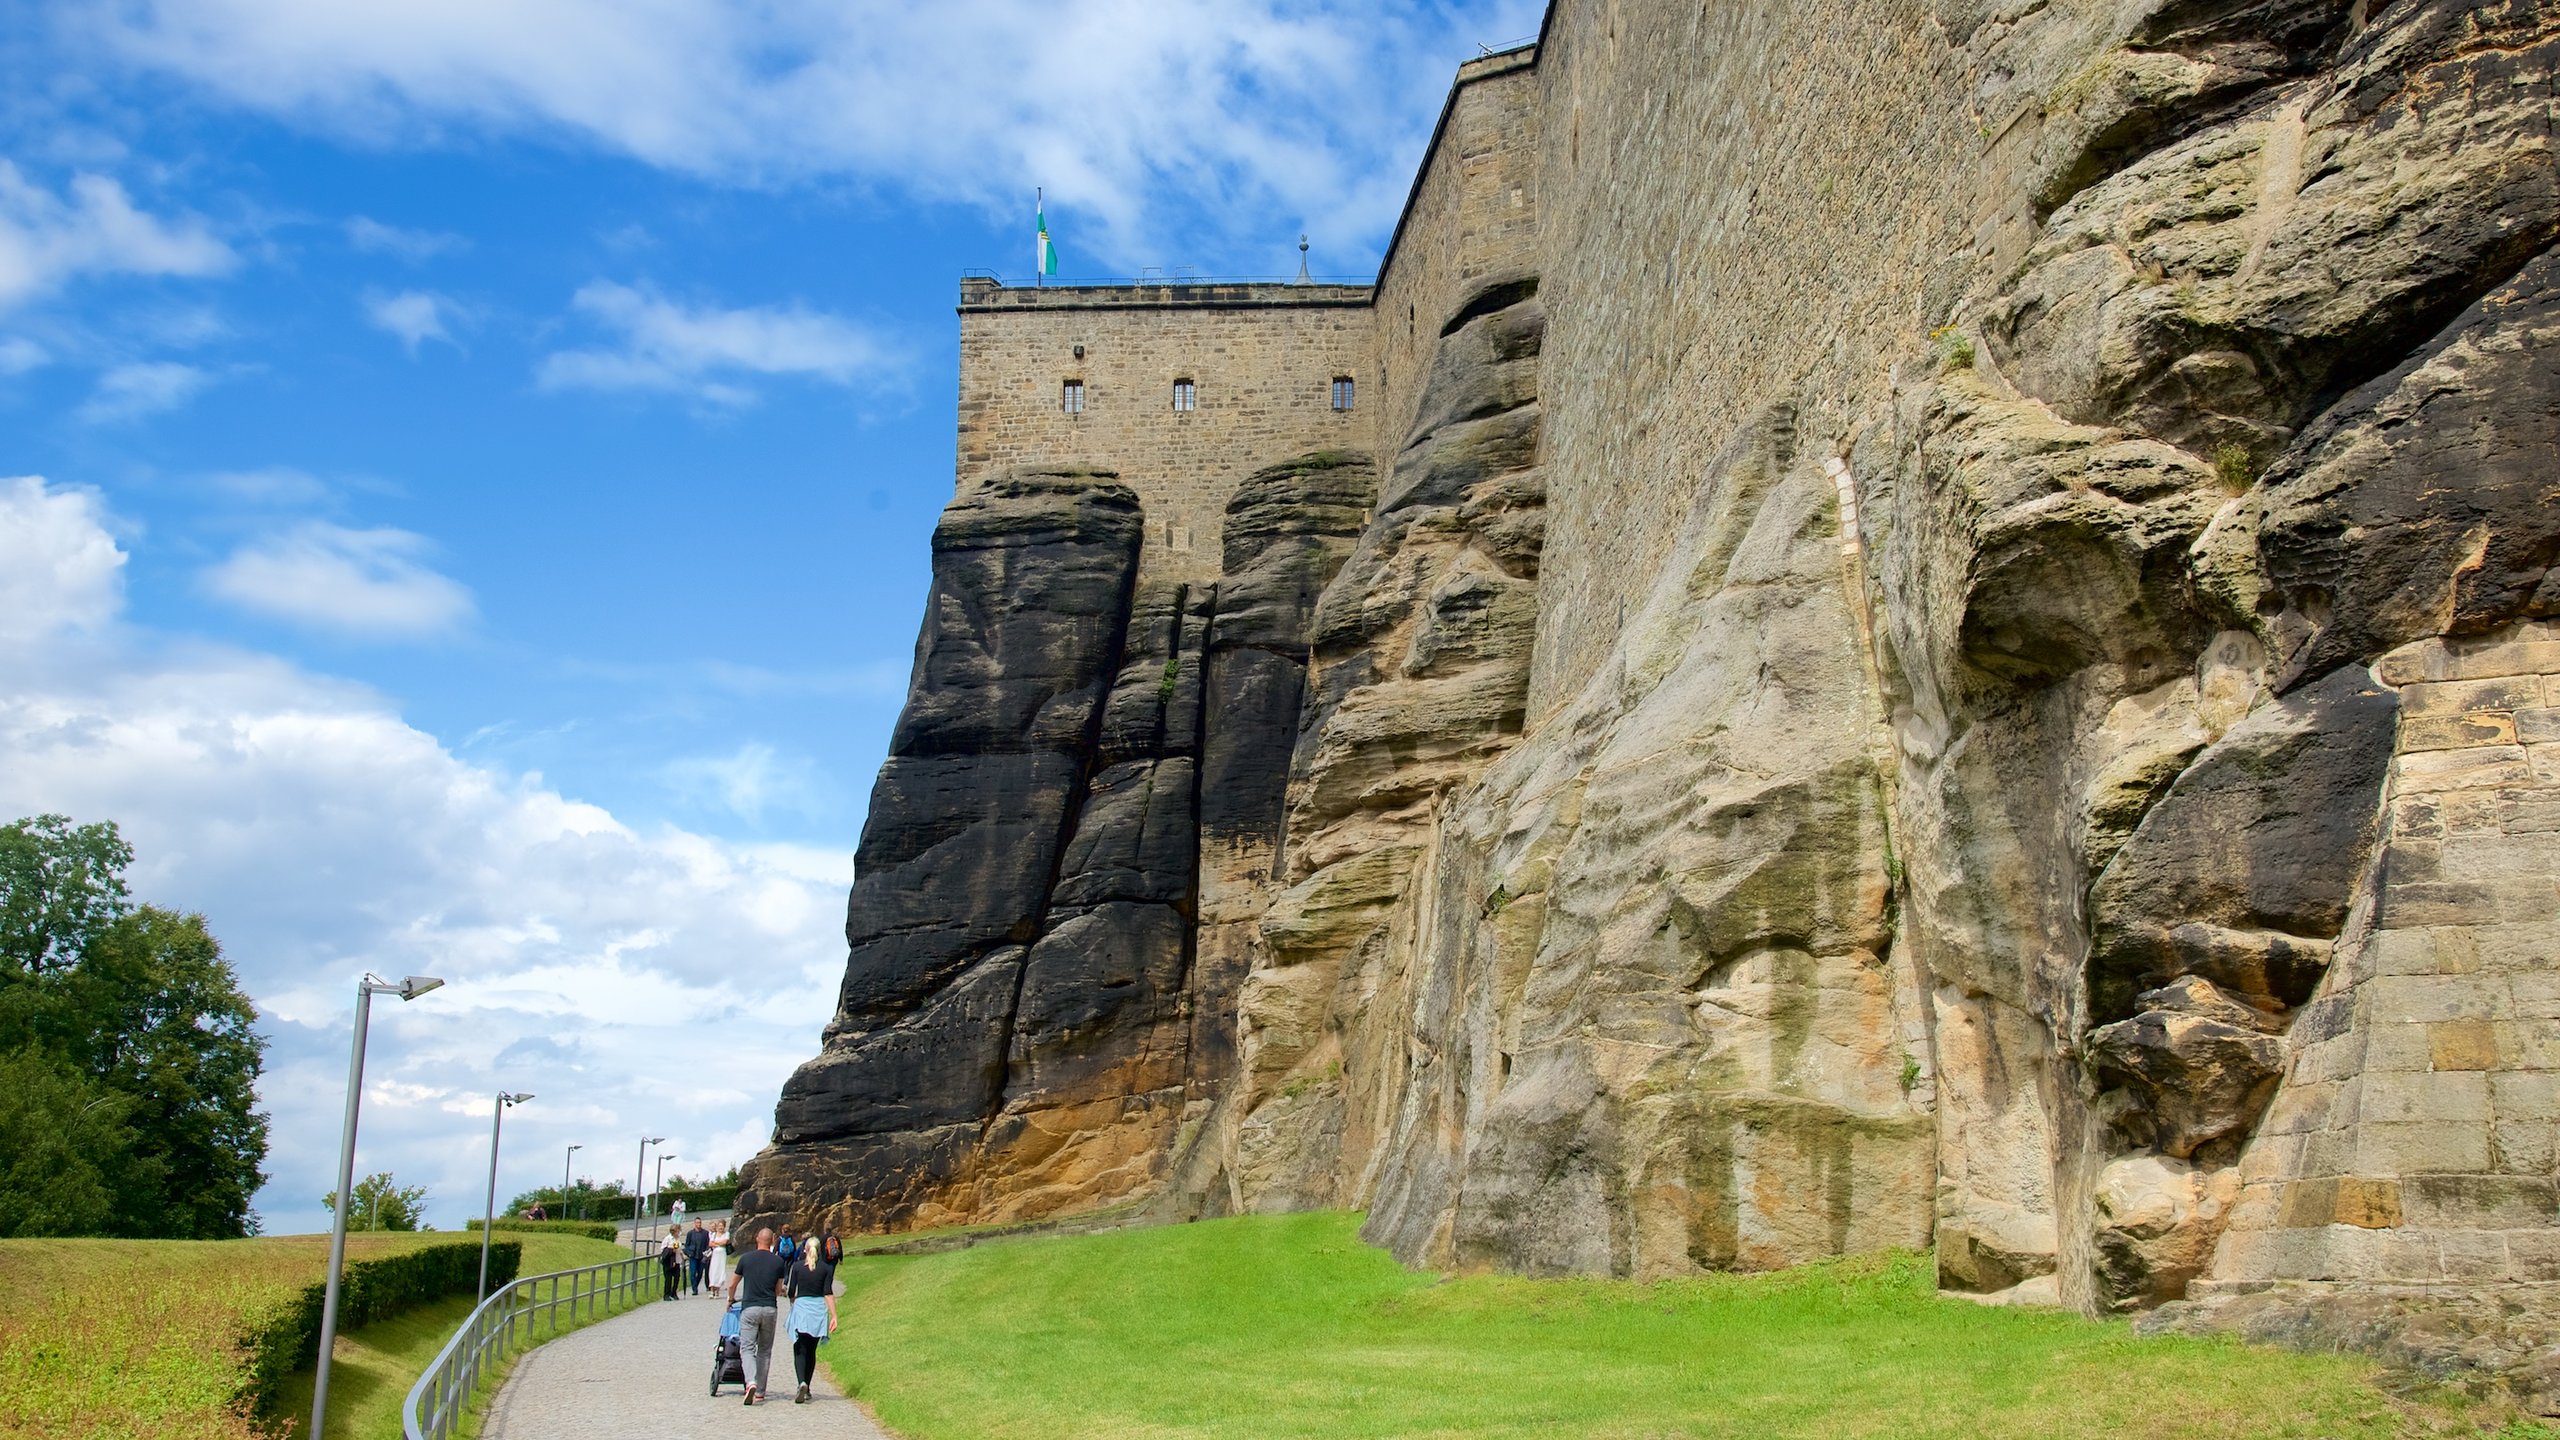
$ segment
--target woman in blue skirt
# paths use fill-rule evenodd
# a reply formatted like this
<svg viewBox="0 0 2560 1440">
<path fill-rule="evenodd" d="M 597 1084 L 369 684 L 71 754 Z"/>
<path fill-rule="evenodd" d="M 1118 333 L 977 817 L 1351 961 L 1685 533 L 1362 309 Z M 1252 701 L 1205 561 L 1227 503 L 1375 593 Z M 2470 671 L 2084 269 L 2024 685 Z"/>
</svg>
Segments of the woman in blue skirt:
<svg viewBox="0 0 2560 1440">
<path fill-rule="evenodd" d="M 842 1255 L 841 1241 L 830 1234 L 821 1242 L 803 1242 L 790 1270 L 787 1281 L 792 1298 L 788 1321 L 798 1385 L 794 1403 L 809 1403 L 818 1347 L 836 1326 L 835 1272 Z"/>
</svg>

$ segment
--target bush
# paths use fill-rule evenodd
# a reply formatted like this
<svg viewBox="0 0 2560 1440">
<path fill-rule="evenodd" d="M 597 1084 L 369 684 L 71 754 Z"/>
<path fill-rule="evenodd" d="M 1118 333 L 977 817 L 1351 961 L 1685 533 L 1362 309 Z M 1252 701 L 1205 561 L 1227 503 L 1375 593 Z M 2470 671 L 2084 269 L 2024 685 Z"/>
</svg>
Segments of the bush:
<svg viewBox="0 0 2560 1440">
<path fill-rule="evenodd" d="M 606 1241 L 616 1241 L 620 1232 L 613 1223 L 602 1221 L 560 1220 L 529 1220 L 500 1217 L 491 1228 L 498 1233 L 515 1232 L 574 1235 Z M 466 1230 L 476 1233 L 482 1228 L 482 1221 L 476 1218 L 467 1221 Z"/>
<path fill-rule="evenodd" d="M 455 1295 L 474 1292 L 479 1284 L 480 1245 L 475 1243 L 436 1243 L 381 1258 L 348 1263 L 341 1291 L 337 1327 L 343 1333 Z M 316 1358 L 325 1296 L 325 1278 L 253 1318 L 240 1340 L 244 1371 L 238 1396 L 242 1406 L 262 1420 L 274 1418 L 286 1377 Z M 516 1279 L 523 1255 L 520 1243 L 494 1242 L 489 1255 L 489 1276 L 492 1289 Z"/>
<path fill-rule="evenodd" d="M 734 1183 L 685 1188 L 671 1188 L 655 1196 L 655 1214 L 662 1216 L 671 1212 L 672 1204 L 679 1199 L 684 1200 L 690 1212 L 697 1212 L 729 1208 L 733 1206 L 739 1186 Z"/>
</svg>

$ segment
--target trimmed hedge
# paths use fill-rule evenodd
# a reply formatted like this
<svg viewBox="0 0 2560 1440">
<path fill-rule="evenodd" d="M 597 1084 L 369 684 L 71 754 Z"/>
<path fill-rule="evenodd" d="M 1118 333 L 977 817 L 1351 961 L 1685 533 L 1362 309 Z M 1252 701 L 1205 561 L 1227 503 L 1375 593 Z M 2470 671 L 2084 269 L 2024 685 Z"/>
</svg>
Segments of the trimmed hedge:
<svg viewBox="0 0 2560 1440">
<path fill-rule="evenodd" d="M 478 1287 L 481 1246 L 475 1242 L 430 1245 L 377 1259 L 348 1263 L 339 1300 L 338 1329 L 343 1333 Z M 244 1373 L 239 1398 L 245 1409 L 262 1421 L 274 1420 L 286 1377 L 316 1359 L 326 1289 L 324 1278 L 254 1320 L 240 1339 Z M 490 1245 L 490 1282 L 493 1289 L 516 1279 L 522 1261 L 522 1244 L 503 1240 Z"/>
<path fill-rule="evenodd" d="M 655 1199 L 656 1209 L 654 1213 L 662 1216 L 668 1214 L 674 1201 L 681 1199 L 685 1201 L 690 1211 L 703 1211 L 733 1208 L 739 1185 L 733 1184 L 689 1188 L 672 1188 L 658 1193 Z"/>
<path fill-rule="evenodd" d="M 514 1232 L 568 1234 L 613 1242 L 619 1238 L 619 1231 L 612 1222 L 587 1220 L 549 1220 L 537 1221 L 500 1217 L 492 1228 L 498 1233 Z M 482 1221 L 476 1218 L 467 1221 L 466 1230 L 476 1234 L 482 1227 Z"/>
</svg>

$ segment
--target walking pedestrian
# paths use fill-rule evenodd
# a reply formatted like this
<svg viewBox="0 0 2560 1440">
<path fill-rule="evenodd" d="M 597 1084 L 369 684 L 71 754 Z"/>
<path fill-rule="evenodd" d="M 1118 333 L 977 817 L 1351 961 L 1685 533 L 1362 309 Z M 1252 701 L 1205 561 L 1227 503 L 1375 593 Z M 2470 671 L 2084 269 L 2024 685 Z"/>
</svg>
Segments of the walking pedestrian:
<svg viewBox="0 0 2560 1440">
<path fill-rule="evenodd" d="M 663 1299 L 668 1300 L 679 1298 L 682 1273 L 682 1259 L 677 1237 L 671 1232 L 663 1239 L 658 1256 L 664 1280 Z"/>
<path fill-rule="evenodd" d="M 740 1334 L 748 1383 L 743 1403 L 752 1407 L 765 1394 L 777 1331 L 777 1290 L 787 1273 L 787 1264 L 774 1252 L 775 1234 L 769 1227 L 755 1233 L 755 1250 L 741 1257 L 729 1283 L 728 1297 L 742 1302 Z"/>
<path fill-rule="evenodd" d="M 804 1244 L 787 1277 L 792 1300 L 789 1316 L 797 1381 L 795 1404 L 809 1403 L 818 1347 L 839 1323 L 834 1295 L 836 1267 L 842 1256 L 841 1243 L 831 1235 L 821 1244 Z"/>
<path fill-rule="evenodd" d="M 710 1245 L 708 1232 L 698 1218 L 684 1236 L 683 1247 L 687 1275 L 689 1282 L 689 1294 L 699 1296 L 702 1292 L 707 1269 Z"/>
<path fill-rule="evenodd" d="M 727 1226 L 727 1221 L 714 1222 L 709 1238 L 709 1287 L 716 1296 L 726 1291 L 729 1279 L 731 1254 L 734 1248 Z"/>
</svg>

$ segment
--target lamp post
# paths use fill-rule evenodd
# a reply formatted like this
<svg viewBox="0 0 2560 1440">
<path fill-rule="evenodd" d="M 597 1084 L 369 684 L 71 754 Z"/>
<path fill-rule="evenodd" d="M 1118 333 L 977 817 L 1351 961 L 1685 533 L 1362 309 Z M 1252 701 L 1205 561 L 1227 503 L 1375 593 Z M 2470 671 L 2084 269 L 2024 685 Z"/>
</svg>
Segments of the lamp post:
<svg viewBox="0 0 2560 1440">
<path fill-rule="evenodd" d="M 496 1188 L 501 1126 L 504 1110 L 511 1105 L 520 1104 L 535 1097 L 530 1094 L 499 1092 L 495 1097 L 487 1197 L 484 1218 L 483 1242 L 477 1300 L 485 1300 L 490 1255 L 494 1228 L 494 1193 Z"/>
<path fill-rule="evenodd" d="M 327 1396 L 351 1200 L 352 1176 L 371 997 L 377 993 L 394 993 L 407 1002 L 444 984 L 440 977 L 410 976 L 394 983 L 368 973 L 359 981 L 339 1170 L 315 1372 L 312 1419 L 309 1436 L 324 1436 Z"/>
<path fill-rule="evenodd" d="M 570 1174 L 572 1158 L 577 1150 L 584 1148 L 582 1144 L 572 1144 L 567 1146 L 564 1155 L 564 1164 L 561 1215 L 557 1218 L 570 1220 Z"/>
<path fill-rule="evenodd" d="M 647 1155 L 650 1147 L 662 1143 L 666 1137 L 644 1137 L 641 1139 L 634 1185 L 634 1243 L 636 1255 L 641 1240 L 640 1229 L 647 1178 Z"/>
</svg>

